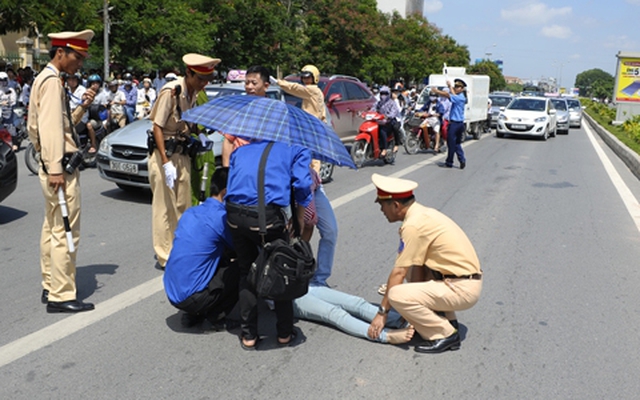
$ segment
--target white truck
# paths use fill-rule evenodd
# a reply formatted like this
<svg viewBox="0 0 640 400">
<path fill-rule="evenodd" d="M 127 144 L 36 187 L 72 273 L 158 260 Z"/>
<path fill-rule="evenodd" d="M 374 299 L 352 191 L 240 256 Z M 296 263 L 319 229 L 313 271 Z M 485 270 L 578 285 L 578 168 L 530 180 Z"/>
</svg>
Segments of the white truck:
<svg viewBox="0 0 640 400">
<path fill-rule="evenodd" d="M 431 87 L 443 88 L 447 86 L 447 80 L 452 82 L 456 79 L 462 79 L 467 85 L 467 95 L 468 101 L 465 108 L 465 121 L 467 133 L 471 134 L 477 140 L 483 131 L 487 120 L 490 80 L 488 75 L 467 75 L 465 67 L 448 67 L 444 65 L 442 74 L 433 74 L 429 76 L 429 84 L 423 90 L 416 104 L 416 109 L 422 107 L 425 102 L 428 102 L 429 94 Z"/>
</svg>

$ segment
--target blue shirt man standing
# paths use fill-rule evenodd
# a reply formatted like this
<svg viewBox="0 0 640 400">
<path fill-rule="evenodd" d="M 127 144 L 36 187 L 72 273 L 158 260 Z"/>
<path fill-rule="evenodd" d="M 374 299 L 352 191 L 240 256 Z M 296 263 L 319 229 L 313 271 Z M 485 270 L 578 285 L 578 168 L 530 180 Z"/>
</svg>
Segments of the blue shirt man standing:
<svg viewBox="0 0 640 400">
<path fill-rule="evenodd" d="M 226 192 L 228 168 L 217 168 L 211 179 L 210 197 L 201 205 L 187 209 L 178 223 L 172 249 L 166 265 L 163 279 L 166 295 L 173 306 L 186 312 L 182 320 L 183 325 L 188 327 L 200 322 L 206 318 L 215 326 L 222 324 L 237 302 L 239 272 L 235 263 L 231 263 L 228 256 L 233 247 L 230 233 L 226 218 L 226 211 L 222 200 Z"/>
<path fill-rule="evenodd" d="M 260 159 L 269 142 L 262 142 L 251 142 L 234 150 L 230 158 L 230 169 L 227 195 L 225 197 L 228 221 L 231 231 L 234 247 L 241 250 L 238 254 L 238 264 L 240 272 L 239 301 L 241 324 L 241 347 L 246 350 L 254 350 L 258 342 L 257 297 L 247 280 L 251 264 L 257 257 L 262 243 L 288 238 L 286 208 L 297 206 L 297 222 L 301 230 L 303 225 L 304 208 L 312 201 L 312 181 L 309 169 L 311 158 L 310 151 L 298 146 L 291 146 L 281 143 L 274 143 L 266 161 L 264 183 L 267 233 L 263 238 L 258 231 L 258 174 Z M 293 327 L 293 301 L 274 301 L 277 323 L 276 327 L 279 345 L 291 345 L 296 337 Z M 292 189 L 297 205 L 290 204 Z"/>
<path fill-rule="evenodd" d="M 447 133 L 447 148 L 448 153 L 445 163 L 440 164 L 441 167 L 452 168 L 454 155 L 456 155 L 460 164 L 460 169 L 466 168 L 466 159 L 461 144 L 462 140 L 462 136 L 465 132 L 464 112 L 467 100 L 465 92 L 467 84 L 461 79 L 455 79 L 453 87 L 450 81 L 446 82 L 450 90 L 449 92 L 433 88 L 430 92 L 451 100 L 450 121 Z"/>
<path fill-rule="evenodd" d="M 133 77 L 130 73 L 124 74 L 124 84 L 118 89 L 125 94 L 126 101 L 125 106 L 125 111 L 127 118 L 127 123 L 133 122 L 135 118 L 135 109 L 137 102 L 138 93 L 138 89 L 133 85 L 132 81 Z"/>
</svg>

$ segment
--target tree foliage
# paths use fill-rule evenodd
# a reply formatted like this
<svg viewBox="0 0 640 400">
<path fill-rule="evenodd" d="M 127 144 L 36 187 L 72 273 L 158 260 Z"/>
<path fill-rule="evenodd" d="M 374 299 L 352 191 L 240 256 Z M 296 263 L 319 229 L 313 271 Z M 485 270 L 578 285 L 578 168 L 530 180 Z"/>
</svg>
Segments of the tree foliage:
<svg viewBox="0 0 640 400">
<path fill-rule="evenodd" d="M 209 54 L 222 59 L 220 69 L 244 68 L 256 64 L 266 65 L 275 72 L 277 67 L 285 74 L 298 71 L 306 63 L 315 64 L 322 72 L 354 75 L 366 80 L 383 83 L 402 77 L 407 82 L 420 81 L 429 74 L 440 71 L 443 64 L 467 67 L 469 63 L 469 51 L 423 17 L 414 15 L 404 18 L 397 14 L 385 14 L 379 11 L 375 0 L 177 0 L 168 2 L 163 0 L 109 0 L 111 23 L 109 35 L 110 61 L 115 67 L 139 71 L 147 71 L 180 67 L 182 54 L 190 52 Z M 97 33 L 91 47 L 91 64 L 98 65 L 103 62 L 103 42 L 97 39 L 103 35 L 102 9 L 104 0 L 1 0 L 0 5 L 0 33 L 28 29 L 31 34 L 90 28 Z"/>
<path fill-rule="evenodd" d="M 493 62 L 489 60 L 484 60 L 479 63 L 477 63 L 467 69 L 467 73 L 471 74 L 480 75 L 488 75 L 490 78 L 490 91 L 494 91 L 503 90 L 506 86 L 506 82 L 502 73 L 497 65 Z"/>
<path fill-rule="evenodd" d="M 613 91 L 614 81 L 614 77 L 605 71 L 595 68 L 580 73 L 576 76 L 575 87 L 579 88 L 581 97 L 595 97 L 603 99 L 610 96 Z"/>
</svg>

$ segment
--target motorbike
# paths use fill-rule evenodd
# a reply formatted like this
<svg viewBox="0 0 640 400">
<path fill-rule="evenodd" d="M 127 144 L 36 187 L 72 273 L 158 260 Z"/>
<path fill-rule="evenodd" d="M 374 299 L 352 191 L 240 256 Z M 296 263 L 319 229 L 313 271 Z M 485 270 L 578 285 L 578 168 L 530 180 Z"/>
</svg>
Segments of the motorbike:
<svg viewBox="0 0 640 400">
<path fill-rule="evenodd" d="M 360 125 L 359 130 L 351 149 L 351 156 L 356 167 L 360 168 L 368 161 L 381 159 L 386 163 L 394 163 L 396 154 L 393 150 L 395 145 L 395 141 L 393 133 L 388 133 L 386 147 L 387 152 L 385 156 L 381 157 L 382 150 L 379 145 L 379 138 L 380 122 L 386 119 L 384 115 L 375 111 L 367 111 L 360 115 L 365 121 Z"/>
<path fill-rule="evenodd" d="M 107 134 L 107 125 L 108 121 L 102 119 L 106 117 L 104 106 L 92 105 L 89 109 L 89 119 L 95 121 L 94 128 L 96 139 L 96 147 L 99 147 L 100 143 Z M 83 158 L 81 168 L 92 168 L 96 166 L 97 160 L 97 151 L 94 153 L 89 153 L 91 142 L 86 127 L 77 133 L 80 144 L 79 150 L 83 153 Z M 25 153 L 25 163 L 28 169 L 34 174 L 38 174 L 40 163 L 40 153 L 36 151 L 34 144 L 30 142 L 27 147 Z"/>
<path fill-rule="evenodd" d="M 13 144 L 17 146 L 18 150 L 20 150 L 22 142 L 26 139 L 28 139 L 27 122 L 27 107 L 15 107 L 13 111 L 14 115 L 14 121 L 16 134 L 13 138 Z"/>
<path fill-rule="evenodd" d="M 424 118 L 413 112 L 406 117 L 404 124 L 405 130 L 408 134 L 404 144 L 405 150 L 407 153 L 412 155 L 421 150 L 433 150 L 435 147 L 435 132 L 430 128 L 428 128 L 428 135 L 424 135 L 424 131 L 420 128 L 420 124 L 423 122 Z M 447 127 L 447 121 L 445 120 L 442 124 L 440 132 L 440 136 L 439 151 L 446 151 Z"/>
</svg>

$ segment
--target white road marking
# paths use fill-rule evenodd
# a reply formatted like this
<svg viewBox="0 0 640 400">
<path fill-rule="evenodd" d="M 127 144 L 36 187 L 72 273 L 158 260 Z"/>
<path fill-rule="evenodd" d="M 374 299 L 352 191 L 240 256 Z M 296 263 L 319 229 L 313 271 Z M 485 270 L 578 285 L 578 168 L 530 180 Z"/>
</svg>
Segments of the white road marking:
<svg viewBox="0 0 640 400">
<path fill-rule="evenodd" d="M 589 139 L 606 171 L 619 194 L 626 208 L 633 220 L 639 232 L 640 230 L 640 205 L 635 197 L 629 188 L 623 180 L 604 151 L 601 146 L 596 140 L 594 135 L 590 128 L 587 124 L 583 124 L 587 133 Z"/>
<path fill-rule="evenodd" d="M 5 366 L 31 353 L 41 349 L 57 341 L 67 337 L 86 327 L 102 320 L 163 290 L 162 276 L 159 276 L 96 305 L 96 309 L 85 313 L 76 314 L 65 318 L 55 323 L 0 347 L 0 368 Z M 364 186 L 338 198 L 331 202 L 333 208 L 335 209 L 375 190 L 373 184 L 368 184 Z M 391 175 L 395 177 L 401 177 L 443 158 L 443 154 L 416 163 Z M 463 147 L 467 147 L 477 141 L 464 141 Z M 485 135 L 482 139 L 489 136 Z"/>
</svg>

